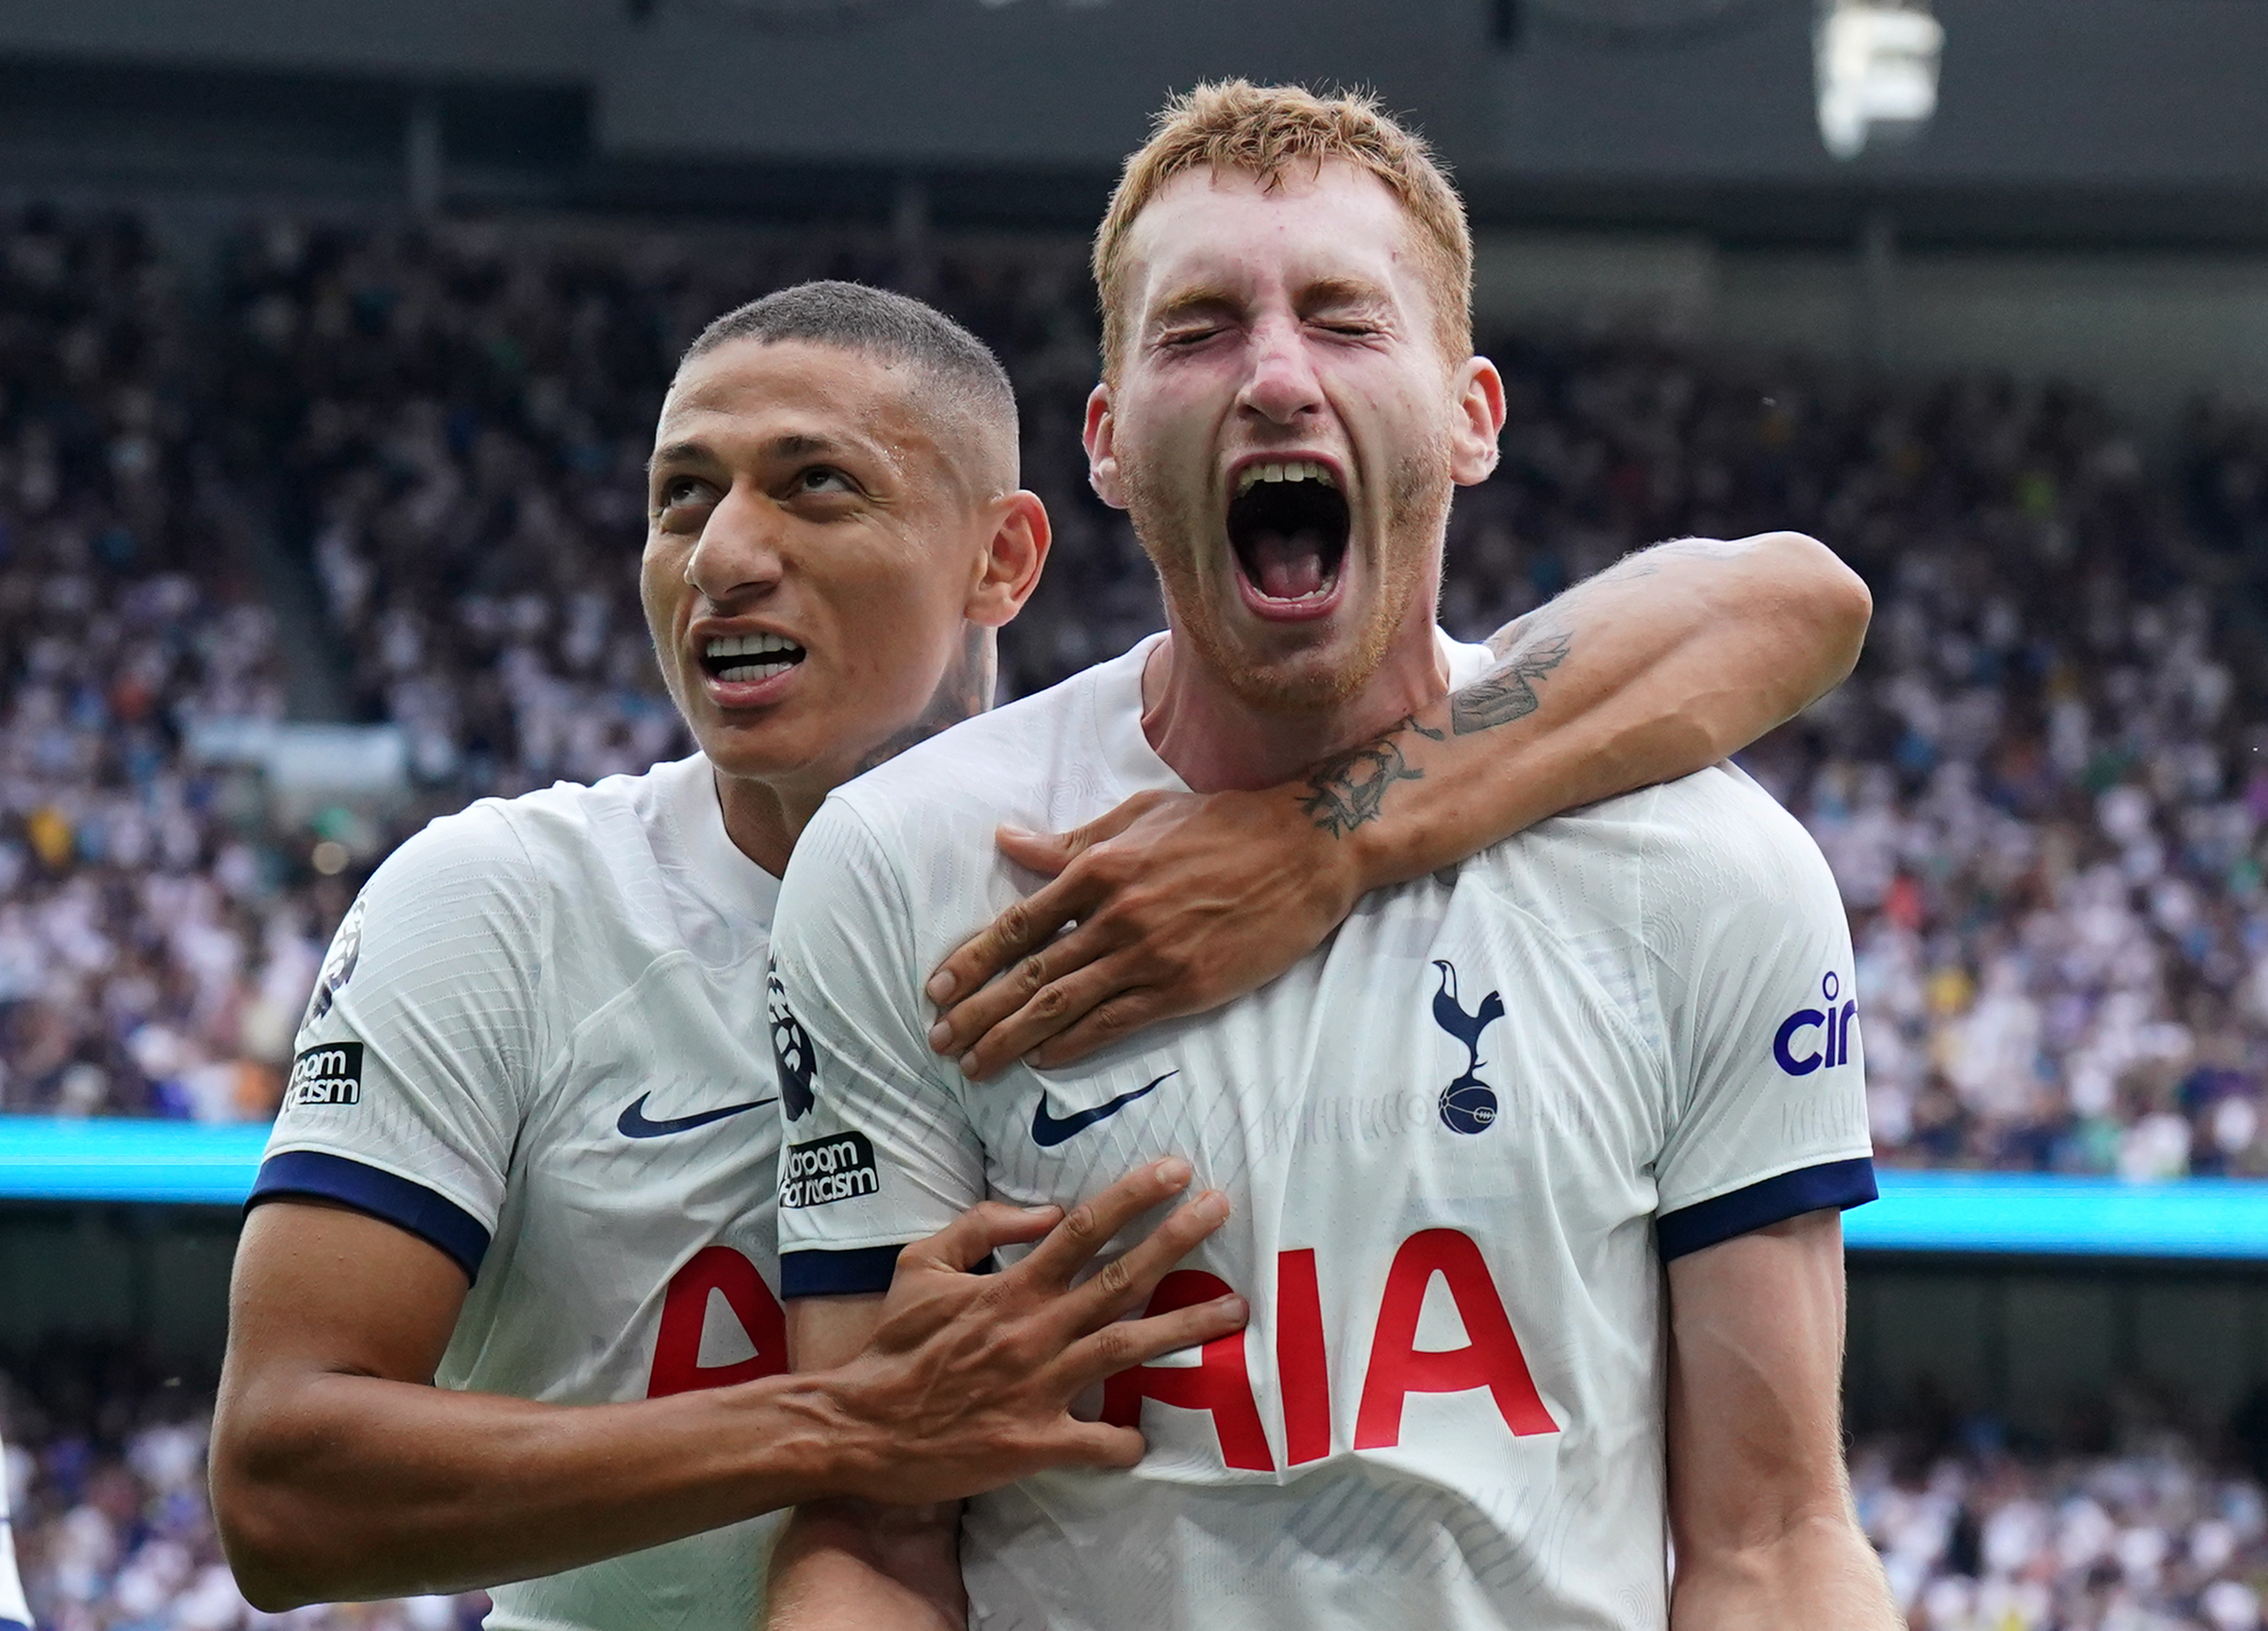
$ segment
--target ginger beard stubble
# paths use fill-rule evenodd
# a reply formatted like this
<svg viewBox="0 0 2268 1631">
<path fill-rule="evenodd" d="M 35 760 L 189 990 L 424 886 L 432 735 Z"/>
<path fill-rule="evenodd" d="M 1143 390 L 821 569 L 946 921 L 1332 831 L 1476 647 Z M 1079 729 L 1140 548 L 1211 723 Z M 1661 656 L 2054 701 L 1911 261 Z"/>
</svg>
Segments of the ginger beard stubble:
<svg viewBox="0 0 2268 1631">
<path fill-rule="evenodd" d="M 1297 651 L 1259 662 L 1225 626 L 1231 617 L 1259 621 L 1242 605 L 1232 576 L 1237 569 L 1224 515 L 1204 513 L 1204 485 L 1179 483 L 1151 465 L 1122 421 L 1115 450 L 1129 518 L 1161 581 L 1173 631 L 1194 644 L 1199 656 L 1245 703 L 1263 711 L 1303 712 L 1334 707 L 1358 693 L 1378 671 L 1396 635 L 1421 596 L 1429 609 L 1438 598 L 1442 545 L 1454 489 L 1449 429 L 1439 422 L 1427 429 L 1420 445 L 1394 460 L 1375 556 L 1363 560 L 1364 603 L 1346 602 L 1333 619 L 1360 618 L 1353 649 L 1343 661 Z M 1210 530 L 1225 555 L 1213 572 L 1200 560 L 1199 539 Z M 1351 515 L 1344 572 L 1353 562 L 1364 528 Z"/>
</svg>

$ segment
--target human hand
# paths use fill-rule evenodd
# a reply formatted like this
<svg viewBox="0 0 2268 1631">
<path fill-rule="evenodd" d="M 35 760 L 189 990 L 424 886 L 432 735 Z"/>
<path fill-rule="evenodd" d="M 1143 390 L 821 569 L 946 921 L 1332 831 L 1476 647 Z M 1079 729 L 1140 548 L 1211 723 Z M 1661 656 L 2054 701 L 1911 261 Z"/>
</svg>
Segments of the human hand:
<svg viewBox="0 0 2268 1631">
<path fill-rule="evenodd" d="M 958 947 L 933 975 L 926 994 L 943 1011 L 928 1039 L 937 1052 L 958 1056 L 965 1074 L 981 1079 L 1028 1055 L 1040 1069 L 1063 1065 L 1158 1020 L 1209 1011 L 1277 977 L 1323 941 L 1363 892 L 1358 847 L 1335 839 L 1301 814 L 1295 793 L 1278 787 L 1259 793 L 1137 794 L 1093 823 L 1057 836 L 1000 828 L 997 841 L 1008 858 L 1053 879 Z"/>
<path fill-rule="evenodd" d="M 1234 1295 L 1140 1319 L 1122 1317 L 1145 1305 L 1163 1275 L 1229 1216 L 1227 1197 L 1212 1190 L 1180 1207 L 1138 1244 L 1076 1285 L 1077 1275 L 1101 1248 L 1140 1214 L 1182 1192 L 1192 1178 L 1188 1162 L 1171 1157 L 1136 1172 L 1058 1220 L 1058 1210 L 982 1203 L 935 1235 L 904 1248 L 872 1337 L 837 1377 L 875 1449 L 853 1470 L 848 1494 L 900 1506 L 953 1501 L 1054 1466 L 1126 1467 L 1139 1460 L 1144 1443 L 1136 1430 L 1075 1419 L 1068 1411 L 1077 1396 L 1121 1370 L 1235 1333 L 1249 1317 L 1245 1299 Z M 1045 1237 L 1021 1263 L 991 1275 L 969 1272 L 999 1247 L 1032 1241 Z"/>
</svg>

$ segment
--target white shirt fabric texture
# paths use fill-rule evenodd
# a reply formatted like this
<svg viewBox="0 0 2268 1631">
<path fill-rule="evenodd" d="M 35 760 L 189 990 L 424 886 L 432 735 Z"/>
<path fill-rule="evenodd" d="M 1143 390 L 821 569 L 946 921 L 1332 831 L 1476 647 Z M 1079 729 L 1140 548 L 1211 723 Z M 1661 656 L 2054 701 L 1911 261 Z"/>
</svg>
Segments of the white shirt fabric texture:
<svg viewBox="0 0 2268 1631">
<path fill-rule="evenodd" d="M 990 1631 L 1246 1631 L 1621 1627 L 1666 1624 L 1664 1261 L 1790 1217 L 1874 1196 L 1847 927 L 1829 869 L 1802 826 L 1728 765 L 1549 820 L 1446 871 L 1366 897 L 1330 942 L 1276 981 L 1211 1016 L 1157 1027 L 1067 1069 L 969 1082 L 926 1048 L 922 980 L 947 951 L 1034 884 L 997 855 L 997 824 L 1061 831 L 1140 789 L 1181 789 L 1139 728 L 1141 672 L 1154 641 L 1051 690 L 957 728 L 837 792 L 802 837 L 784 886 L 774 955 L 790 1034 L 816 1067 L 786 1093 L 780 1248 L 788 1296 L 878 1291 L 897 1251 L 981 1198 L 1075 1204 L 1145 1161 L 1178 1153 L 1234 1201 L 1232 1219 L 1160 1288 L 1151 1309 L 1236 1290 L 1252 1303 L 1246 1333 L 1122 1376 L 1084 1407 L 1143 1429 L 1150 1449 L 1132 1473 L 1053 1472 L 968 1504 L 961 1543 L 972 1626 Z M 1488 653 L 1441 639 L 1453 687 L 1478 677 Z"/>
<path fill-rule="evenodd" d="M 472 1285 L 436 1378 L 441 1385 L 572 1405 L 631 1401 L 785 1371 L 774 1221 L 778 1091 L 765 1023 L 770 925 L 779 886 L 727 837 L 709 762 L 698 755 L 636 775 L 481 803 L 430 825 L 378 869 L 341 924 L 297 1039 L 298 1057 L 251 1203 L 316 1196 L 360 1209 L 425 1239 L 465 1267 Z M 766 1518 L 553 1576 L 496 1588 L 488 1626 L 507 1631 L 746 1631 L 761 1612 L 763 1571 L 778 1519 Z"/>
<path fill-rule="evenodd" d="M 0 1444 L 0 1631 L 31 1631 L 32 1616 L 27 1605 L 17 1566 L 10 1506 L 10 1490 L 5 1474 L 7 1456 L 5 1444 Z"/>
</svg>

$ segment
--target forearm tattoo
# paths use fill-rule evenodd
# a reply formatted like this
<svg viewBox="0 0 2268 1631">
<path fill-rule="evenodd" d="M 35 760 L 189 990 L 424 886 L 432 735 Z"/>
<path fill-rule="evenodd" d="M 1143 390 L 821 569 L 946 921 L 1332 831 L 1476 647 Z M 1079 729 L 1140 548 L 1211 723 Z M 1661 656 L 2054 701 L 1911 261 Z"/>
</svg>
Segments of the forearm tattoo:
<svg viewBox="0 0 2268 1631">
<path fill-rule="evenodd" d="M 1397 782 L 1423 779 L 1423 772 L 1408 765 L 1397 739 L 1409 730 L 1436 741 L 1446 740 L 1446 733 L 1419 724 L 1414 716 L 1407 716 L 1377 739 L 1341 752 L 1311 769 L 1306 781 L 1311 794 L 1301 801 L 1301 809 L 1316 826 L 1337 838 L 1378 817 L 1385 793 Z"/>
<path fill-rule="evenodd" d="M 1408 715 L 1375 739 L 1332 756 L 1309 771 L 1301 808 L 1316 826 L 1338 838 L 1380 817 L 1385 797 L 1396 783 L 1424 779 L 1424 772 L 1409 763 L 1400 741 L 1407 732 L 1438 741 L 1490 729 L 1526 717 L 1542 705 L 1535 688 L 1570 655 L 1573 632 L 1556 628 L 1515 636 L 1518 643 L 1476 682 L 1449 697 L 1449 730 L 1432 729 Z"/>
<path fill-rule="evenodd" d="M 1564 662 L 1571 650 L 1572 632 L 1559 631 L 1540 634 L 1524 643 L 1472 684 L 1450 698 L 1451 728 L 1455 734 L 1463 735 L 1505 724 L 1532 713 L 1541 705 L 1535 684 Z"/>
<path fill-rule="evenodd" d="M 1633 553 L 1542 608 L 1503 626 L 1487 643 L 1500 660 L 1475 682 L 1449 697 L 1449 731 L 1430 730 L 1407 716 L 1375 740 L 1336 755 L 1310 771 L 1302 808 L 1316 826 L 1338 837 L 1380 816 L 1385 798 L 1396 783 L 1423 779 L 1424 772 L 1409 764 L 1397 740 L 1407 730 L 1437 741 L 1493 729 L 1528 716 L 1541 706 L 1537 687 L 1569 657 L 1573 630 L 1542 624 L 1563 624 L 1571 604 L 1603 582 L 1653 575 L 1667 559 L 1729 560 L 1749 550 L 1749 542 L 1685 538 Z"/>
</svg>

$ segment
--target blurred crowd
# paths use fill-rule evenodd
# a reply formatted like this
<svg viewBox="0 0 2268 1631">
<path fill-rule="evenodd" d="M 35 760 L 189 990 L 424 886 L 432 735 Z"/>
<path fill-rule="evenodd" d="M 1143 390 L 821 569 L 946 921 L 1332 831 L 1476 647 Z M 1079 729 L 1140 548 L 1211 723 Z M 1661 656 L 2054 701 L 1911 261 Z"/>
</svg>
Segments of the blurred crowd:
<svg viewBox="0 0 2268 1631">
<path fill-rule="evenodd" d="M 635 581 L 654 422 L 679 355 L 710 320 L 749 298 L 812 277 L 835 277 L 916 288 L 990 340 L 1011 369 L 1023 410 L 1025 469 L 1058 521 L 1057 554 L 1040 598 L 1008 642 L 1006 689 L 1018 695 L 1120 650 L 1158 625 L 1156 592 L 1131 538 L 1086 494 L 1079 412 L 1096 366 L 1079 247 L 966 243 L 947 253 L 828 233 L 642 242 L 466 229 L 444 236 L 276 228 L 239 243 L 225 272 L 230 417 L 261 428 L 283 485 L 283 526 L 311 550 L 361 705 L 404 726 L 417 777 L 462 797 L 642 770 L 684 741 L 658 684 Z"/>
<path fill-rule="evenodd" d="M 1857 1512 L 1914 1631 L 2259 1631 L 2268 1579 L 2268 1502 L 2256 1472 L 2209 1463 L 2182 1437 L 2159 1431 L 2131 1433 L 2091 1454 L 2009 1453 L 1984 1422 L 1950 1436 L 1886 1431 L 1861 1437 L 1851 1455 Z M 203 1482 L 210 1386 L 165 1377 L 112 1353 L 58 1352 L 19 1389 L 0 1377 L 0 1423 L 9 1446 L 5 1469 L 22 1574 L 40 1631 L 469 1631 L 487 1609 L 482 1595 L 316 1607 L 270 1616 L 246 1605 L 219 1553 Z"/>
<path fill-rule="evenodd" d="M 1877 1151 L 1889 1161 L 2163 1177 L 2262 1170 L 2261 1089 L 2268 1061 L 2268 920 L 2258 841 L 2268 802 L 2262 743 L 2255 552 L 2268 549 L 2268 443 L 2256 421 L 2201 410 L 2181 452 L 2181 479 L 2155 475 L 2138 443 L 2085 394 L 1974 378 L 1898 390 L 1856 387 L 1792 365 L 1746 370 L 1623 344 L 1581 348 L 1499 347 L 1514 399 L 1503 473 L 1460 506 L 1446 615 L 1470 631 L 1546 596 L 1646 538 L 1796 528 L 1829 540 L 1870 580 L 1877 609 L 1866 658 L 1851 682 L 1746 757 L 1750 767 L 1807 823 L 1834 867 L 1851 913 Z"/>
<path fill-rule="evenodd" d="M 277 860 L 254 789 L 190 759 L 183 741 L 202 720 L 273 719 L 283 711 L 276 630 L 251 573 L 246 541 L 262 523 L 258 502 L 202 412 L 201 356 L 176 271 L 130 219 L 71 223 L 32 210 L 0 229 L 0 1106 L 77 1114 L 120 1112 L 227 1118 L 265 1112 L 327 928 L 346 900 L 305 887 Z"/>
<path fill-rule="evenodd" d="M 211 1391 L 157 1377 L 115 1350 L 72 1349 L 47 1354 L 39 1386 L 13 1388 L 0 1376 L 0 1427 L 5 1427 L 6 1490 L 19 1567 L 38 1631 L 473 1631 L 488 1607 L 484 1594 L 309 1607 L 276 1615 L 255 1611 L 244 1601 L 219 1551 L 204 1481 Z"/>
<path fill-rule="evenodd" d="M 1861 1522 L 1881 1555 L 1893 1594 L 1914 1631 L 2258 1631 L 2268 1577 L 2268 1502 L 2257 1479 L 2206 1466 L 2177 1437 L 2124 1455 L 2038 1458 L 1974 1449 L 1901 1467 L 1894 1442 L 1861 1442 L 1853 1451 L 1852 1479 Z"/>
<path fill-rule="evenodd" d="M 29 212 L 0 229 L 0 1106 L 220 1117 L 263 1114 L 326 931 L 390 840 L 469 798 L 641 768 L 686 746 L 652 668 L 634 583 L 651 425 L 677 354 L 711 316 L 765 290 L 817 275 L 904 286 L 959 316 L 1001 353 L 1023 401 L 1025 478 L 1050 505 L 1059 540 L 1041 592 L 1004 640 L 1002 692 L 1019 695 L 1119 650 L 1160 622 L 1155 584 L 1124 521 L 1087 492 L 1076 432 L 1096 356 L 1091 294 L 1076 242 L 824 230 L 668 236 L 593 225 L 460 225 L 418 231 L 286 222 L 244 230 L 196 269 L 160 255 L 131 219 L 66 219 Z M 1867 575 L 1878 600 L 1868 654 L 1852 682 L 1751 752 L 1749 764 L 1812 828 L 1838 874 L 1852 917 L 1875 1135 L 1887 1161 L 2157 1176 L 2268 1170 L 2268 898 L 2262 890 L 2268 711 L 2268 421 L 2200 403 L 2169 448 L 2145 447 L 2084 391 L 1976 378 L 1892 388 L 1795 362 L 1739 362 L 1637 340 L 1492 339 L 1512 404 L 1501 474 L 1461 496 L 1452 520 L 1444 621 L 1478 636 L 1645 542 L 1793 527 L 1826 539 Z M 198 720 L 280 716 L 292 654 L 314 652 L 351 709 L 401 729 L 411 783 L 402 801 L 358 817 L 351 850 L 265 801 L 257 776 L 197 757 Z M 279 634 L 264 592 L 281 563 L 316 586 L 320 626 Z"/>
</svg>

